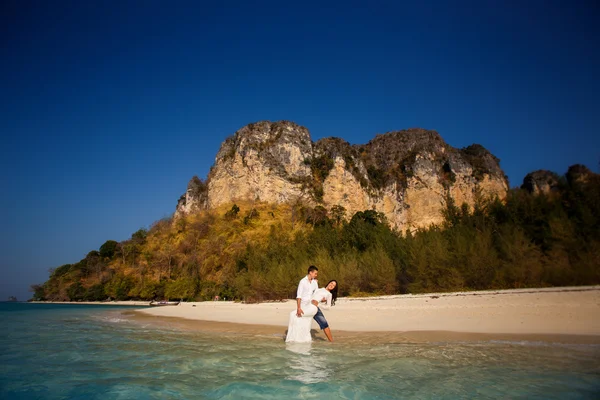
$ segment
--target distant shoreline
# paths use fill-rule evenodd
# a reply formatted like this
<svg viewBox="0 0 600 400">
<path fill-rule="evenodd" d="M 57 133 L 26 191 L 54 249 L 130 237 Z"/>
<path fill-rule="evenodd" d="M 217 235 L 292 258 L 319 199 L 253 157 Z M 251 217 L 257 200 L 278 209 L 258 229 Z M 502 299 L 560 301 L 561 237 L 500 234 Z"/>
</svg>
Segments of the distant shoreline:
<svg viewBox="0 0 600 400">
<path fill-rule="evenodd" d="M 378 295 L 359 297 L 339 297 L 338 300 L 354 301 L 389 300 L 401 298 L 422 298 L 434 296 L 440 297 L 459 296 L 496 295 L 544 293 L 561 292 L 575 292 L 600 291 L 600 285 L 595 285 L 591 286 L 566 286 L 556 287 L 534 288 L 508 289 L 493 289 L 473 291 L 439 292 L 408 294 L 386 295 L 382 296 Z M 153 300 L 127 300 L 123 301 L 23 301 L 16 301 L 20 303 L 57 304 L 107 305 L 149 305 Z M 280 303 L 287 301 L 291 299 L 284 299 L 247 304 L 257 304 Z M 208 301 L 192 302 L 187 302 L 183 301 L 182 304 L 213 303 L 213 301 L 209 300 Z M 225 302 L 241 304 L 246 304 L 240 301 L 227 301 L 219 300 L 219 302 Z M 12 303 L 12 301 L 1 301 L 4 303 Z"/>
<path fill-rule="evenodd" d="M 63 301 L 30 301 L 26 303 L 41 304 L 54 304 L 77 305 L 96 305 L 119 306 L 149 306 L 151 301 L 121 301 L 99 302 L 93 302 L 77 301 L 73 302 Z M 24 303 L 26 302 L 22 302 L 20 303 Z"/>
</svg>

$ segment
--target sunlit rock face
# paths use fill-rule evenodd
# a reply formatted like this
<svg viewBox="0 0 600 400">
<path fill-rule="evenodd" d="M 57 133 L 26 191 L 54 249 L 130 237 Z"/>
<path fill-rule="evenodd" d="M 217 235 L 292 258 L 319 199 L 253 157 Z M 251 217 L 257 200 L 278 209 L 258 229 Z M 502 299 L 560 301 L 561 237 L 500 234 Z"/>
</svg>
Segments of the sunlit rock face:
<svg viewBox="0 0 600 400">
<path fill-rule="evenodd" d="M 334 206 L 344 206 L 347 219 L 357 212 L 372 209 L 384 214 L 392 226 L 401 230 L 424 227 L 442 222 L 442 210 L 448 195 L 459 204 L 465 203 L 472 206 L 478 196 L 504 198 L 508 190 L 508 183 L 497 158 L 479 144 L 456 150 L 444 142 L 437 132 L 420 129 L 411 129 L 378 135 L 366 145 L 352 145 L 340 138 L 325 138 L 313 143 L 307 129 L 289 121 L 272 122 L 264 121 L 244 126 L 222 144 L 205 183 L 194 177 L 178 204 L 176 214 L 179 215 L 238 201 L 258 200 L 273 203 L 302 203 L 308 206 L 320 205 L 328 209 Z"/>
<path fill-rule="evenodd" d="M 384 214 L 392 225 L 398 229 L 412 229 L 441 223 L 442 219 L 441 211 L 449 194 L 459 204 L 466 203 L 472 206 L 477 196 L 505 198 L 509 185 L 499 165 L 499 160 L 480 145 L 472 145 L 465 149 L 458 150 L 446 144 L 437 132 L 420 129 L 411 129 L 378 135 L 366 145 L 352 145 L 354 153 L 336 157 L 334 165 L 324 184 L 324 204 L 330 207 L 336 204 L 344 206 L 351 215 L 357 211 L 373 209 Z"/>
<path fill-rule="evenodd" d="M 241 129 L 223 143 L 218 153 L 208 181 L 208 207 L 213 207 L 238 200 L 257 200 L 276 203 L 292 201 L 304 195 L 300 181 L 311 176 L 310 167 L 303 161 L 312 158 L 312 142 L 307 129 L 290 122 L 257 122 Z"/>
</svg>

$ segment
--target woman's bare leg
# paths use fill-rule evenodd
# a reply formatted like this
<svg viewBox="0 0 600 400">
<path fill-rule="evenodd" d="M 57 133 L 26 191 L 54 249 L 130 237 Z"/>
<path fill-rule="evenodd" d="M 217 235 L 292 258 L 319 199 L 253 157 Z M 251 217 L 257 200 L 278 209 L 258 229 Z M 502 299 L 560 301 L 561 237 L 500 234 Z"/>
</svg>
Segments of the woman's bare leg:
<svg viewBox="0 0 600 400">
<path fill-rule="evenodd" d="M 323 330 L 323 331 L 330 342 L 333 342 L 333 339 L 330 328 L 328 327 L 324 329 Z"/>
</svg>

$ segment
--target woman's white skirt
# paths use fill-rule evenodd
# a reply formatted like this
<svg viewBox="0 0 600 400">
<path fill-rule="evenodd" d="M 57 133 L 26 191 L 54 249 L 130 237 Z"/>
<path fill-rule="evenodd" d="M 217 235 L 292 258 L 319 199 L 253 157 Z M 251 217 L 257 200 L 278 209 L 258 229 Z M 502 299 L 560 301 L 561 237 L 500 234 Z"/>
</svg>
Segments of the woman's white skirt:
<svg viewBox="0 0 600 400">
<path fill-rule="evenodd" d="M 295 309 L 290 313 L 286 342 L 311 342 L 312 338 L 310 333 L 313 317 L 317 313 L 318 309 L 316 306 L 311 303 L 310 304 L 301 306 L 304 313 L 302 317 L 298 317 Z"/>
</svg>

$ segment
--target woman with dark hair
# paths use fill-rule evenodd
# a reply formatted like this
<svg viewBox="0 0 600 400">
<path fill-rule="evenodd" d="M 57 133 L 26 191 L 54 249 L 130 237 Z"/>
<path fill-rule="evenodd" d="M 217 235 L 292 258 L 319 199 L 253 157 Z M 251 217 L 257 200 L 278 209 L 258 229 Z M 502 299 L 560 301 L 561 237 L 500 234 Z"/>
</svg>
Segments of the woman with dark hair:
<svg viewBox="0 0 600 400">
<path fill-rule="evenodd" d="M 286 338 L 286 342 L 308 342 L 312 341 L 310 333 L 311 324 L 313 317 L 324 332 L 329 341 L 333 341 L 330 328 L 324 316 L 319 307 L 327 309 L 335 304 L 338 292 L 338 285 L 336 280 L 331 280 L 325 287 L 317 289 L 312 295 L 310 304 L 304 308 L 304 313 L 298 318 L 296 310 L 291 312 L 289 321 L 288 330 Z"/>
</svg>

